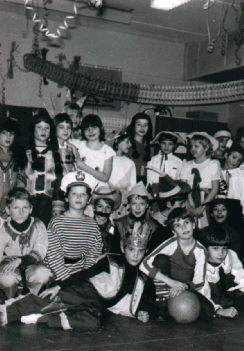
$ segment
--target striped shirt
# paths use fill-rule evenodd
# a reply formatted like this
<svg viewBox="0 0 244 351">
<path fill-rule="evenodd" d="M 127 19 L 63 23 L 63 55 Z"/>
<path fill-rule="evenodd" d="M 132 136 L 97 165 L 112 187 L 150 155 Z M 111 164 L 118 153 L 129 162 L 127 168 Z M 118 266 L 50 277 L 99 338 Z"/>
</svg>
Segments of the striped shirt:
<svg viewBox="0 0 244 351">
<path fill-rule="evenodd" d="M 174 236 L 164 242 L 160 245 L 149 255 L 144 259 L 140 266 L 140 270 L 147 275 L 153 278 L 156 289 L 156 293 L 158 297 L 168 297 L 169 291 L 170 288 L 163 282 L 156 280 L 155 276 L 159 270 L 159 269 L 153 266 L 153 262 L 156 256 L 160 254 L 164 255 L 169 256 L 171 278 L 175 280 L 183 282 L 188 284 L 191 290 L 200 289 L 204 284 L 205 275 L 206 267 L 206 252 L 204 247 L 196 240 L 192 250 L 187 254 L 184 253 L 180 246 L 176 236 Z"/>
<path fill-rule="evenodd" d="M 81 218 L 76 218 L 63 215 L 51 219 L 48 228 L 48 249 L 46 259 L 47 264 L 53 272 L 56 280 L 64 280 L 74 273 L 90 267 L 95 263 L 97 259 L 102 253 L 103 244 L 101 235 L 95 220 L 89 217 Z"/>
</svg>

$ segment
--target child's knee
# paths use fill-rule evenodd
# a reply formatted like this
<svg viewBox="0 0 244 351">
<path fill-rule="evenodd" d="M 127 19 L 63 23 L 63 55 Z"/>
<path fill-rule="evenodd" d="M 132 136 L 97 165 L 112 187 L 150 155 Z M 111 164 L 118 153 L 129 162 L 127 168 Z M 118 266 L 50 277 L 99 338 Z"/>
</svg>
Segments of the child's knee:
<svg viewBox="0 0 244 351">
<path fill-rule="evenodd" d="M 50 269 L 49 269 L 43 265 L 30 265 L 26 270 L 26 279 L 28 283 L 41 284 L 46 284 L 52 276 Z"/>
<path fill-rule="evenodd" d="M 21 278 L 19 274 L 15 272 L 11 272 L 7 273 L 1 273 L 0 276 L 0 288 L 10 288 L 16 286 L 20 282 Z"/>
</svg>

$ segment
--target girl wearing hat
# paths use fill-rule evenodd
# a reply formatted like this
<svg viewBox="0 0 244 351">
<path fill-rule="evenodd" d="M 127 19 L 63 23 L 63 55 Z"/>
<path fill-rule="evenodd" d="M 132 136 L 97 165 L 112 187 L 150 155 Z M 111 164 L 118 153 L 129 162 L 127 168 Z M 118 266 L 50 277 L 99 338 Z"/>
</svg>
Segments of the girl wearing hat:
<svg viewBox="0 0 244 351">
<path fill-rule="evenodd" d="M 116 154 L 113 158 L 113 166 L 111 175 L 109 180 L 109 184 L 112 188 L 120 190 L 122 194 L 122 203 L 126 202 L 128 191 L 130 191 L 136 183 L 136 170 L 135 163 L 131 159 L 126 156 L 131 148 L 131 143 L 129 134 L 126 130 L 122 130 L 114 134 L 112 138 L 113 142 L 113 148 L 116 152 Z"/>
<path fill-rule="evenodd" d="M 152 157 L 152 159 L 148 162 L 147 167 L 147 184 L 150 185 L 159 183 L 159 179 L 160 175 L 167 174 L 173 179 L 178 179 L 180 174 L 182 164 L 182 160 L 178 157 L 173 154 L 173 153 L 176 148 L 178 144 L 185 144 L 185 141 L 176 133 L 171 132 L 167 131 L 162 131 L 157 134 L 151 143 L 154 144 L 159 144 L 160 150 L 158 154 Z"/>
<path fill-rule="evenodd" d="M 78 168 L 83 171 L 88 173 L 96 178 L 100 183 L 102 185 L 108 181 L 110 177 L 112 169 L 112 158 L 115 154 L 114 150 L 104 142 L 105 133 L 102 121 L 97 115 L 91 114 L 84 117 L 81 123 L 82 141 L 75 142 L 75 145 L 78 149 L 80 155 L 80 159 L 77 163 Z"/>
<path fill-rule="evenodd" d="M 10 117 L 2 117 L 0 121 L 0 217 L 7 217 L 5 209 L 6 207 L 6 197 L 9 191 L 13 189 L 16 186 L 20 186 L 20 187 L 25 185 L 25 181 L 23 173 L 23 165 L 19 164 L 22 159 L 19 154 L 14 144 L 15 138 L 18 131 L 18 125 L 16 120 Z"/>
<path fill-rule="evenodd" d="M 208 221 L 206 209 L 206 205 L 214 199 L 218 191 L 220 179 L 220 166 L 219 161 L 210 159 L 211 152 L 217 150 L 218 144 L 217 140 L 207 133 L 205 132 L 195 132 L 188 135 L 190 139 L 190 150 L 194 160 L 187 161 L 183 163 L 180 176 L 180 179 L 186 182 L 190 185 L 192 190 L 188 198 L 188 208 L 191 213 L 198 218 L 198 227 L 201 228 L 208 226 Z"/>
<path fill-rule="evenodd" d="M 57 216 L 51 220 L 48 226 L 48 249 L 46 259 L 48 265 L 54 274 L 56 280 L 64 280 L 74 273 L 92 266 L 102 252 L 103 245 L 101 235 L 99 229 L 95 220 L 85 215 L 84 212 L 89 199 L 91 190 L 87 182 L 88 177 L 81 172 L 72 172 L 64 176 L 61 183 L 61 190 L 64 191 L 67 208 L 63 215 Z"/>
<path fill-rule="evenodd" d="M 149 161 L 151 157 L 150 142 L 152 138 L 152 123 L 150 118 L 145 112 L 141 112 L 134 115 L 128 128 L 128 132 L 131 138 L 132 148 L 128 155 L 135 163 L 137 176 L 137 181 L 143 180 L 146 181 L 146 165 L 148 161 Z"/>
</svg>

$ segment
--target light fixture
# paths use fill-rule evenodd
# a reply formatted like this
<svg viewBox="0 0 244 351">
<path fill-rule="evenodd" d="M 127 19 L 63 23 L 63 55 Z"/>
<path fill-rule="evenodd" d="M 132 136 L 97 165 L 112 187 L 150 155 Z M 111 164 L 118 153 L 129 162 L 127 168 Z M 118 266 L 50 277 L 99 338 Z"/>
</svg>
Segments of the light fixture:
<svg viewBox="0 0 244 351">
<path fill-rule="evenodd" d="M 170 10 L 180 6 L 186 3 L 192 1 L 190 0 L 151 0 L 151 8 L 162 10 Z"/>
</svg>

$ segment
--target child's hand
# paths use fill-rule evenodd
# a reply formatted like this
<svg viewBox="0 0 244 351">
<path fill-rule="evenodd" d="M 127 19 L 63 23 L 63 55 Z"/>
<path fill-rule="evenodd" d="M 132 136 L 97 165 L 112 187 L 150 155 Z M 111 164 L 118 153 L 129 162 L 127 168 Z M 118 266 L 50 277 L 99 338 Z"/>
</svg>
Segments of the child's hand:
<svg viewBox="0 0 244 351">
<path fill-rule="evenodd" d="M 16 269 L 21 263 L 21 258 L 17 258 L 8 263 L 3 266 L 3 272 L 6 273 L 10 272 L 14 272 Z"/>
<path fill-rule="evenodd" d="M 58 286 L 54 286 L 54 287 L 47 289 L 40 294 L 39 295 L 40 298 L 44 298 L 50 295 L 50 300 L 53 300 L 56 296 L 60 290 L 61 288 Z"/>
<path fill-rule="evenodd" d="M 147 323 L 149 320 L 149 313 L 146 311 L 139 311 L 137 315 L 137 319 L 144 323 Z"/>
<path fill-rule="evenodd" d="M 221 309 L 217 310 L 216 315 L 221 317 L 230 318 L 234 318 L 238 313 L 238 312 L 235 307 L 230 307 L 228 308 L 219 308 Z"/>
<path fill-rule="evenodd" d="M 32 163 L 33 159 L 32 161 L 32 155 L 31 150 L 27 150 L 26 153 L 27 159 L 29 163 Z"/>
<path fill-rule="evenodd" d="M 169 295 L 171 298 L 175 297 L 179 295 L 184 291 L 188 289 L 188 288 L 187 284 L 177 281 L 173 280 L 172 279 L 172 283 L 170 285 L 171 287 Z"/>
<path fill-rule="evenodd" d="M 150 165 L 145 167 L 147 168 L 147 169 L 155 172 L 161 176 L 161 177 L 165 176 L 166 173 L 157 168 Z"/>
<path fill-rule="evenodd" d="M 205 208 L 204 206 L 200 206 L 196 208 L 195 208 L 192 210 L 193 214 L 193 215 L 198 217 L 202 216 L 203 213 Z"/>
</svg>

